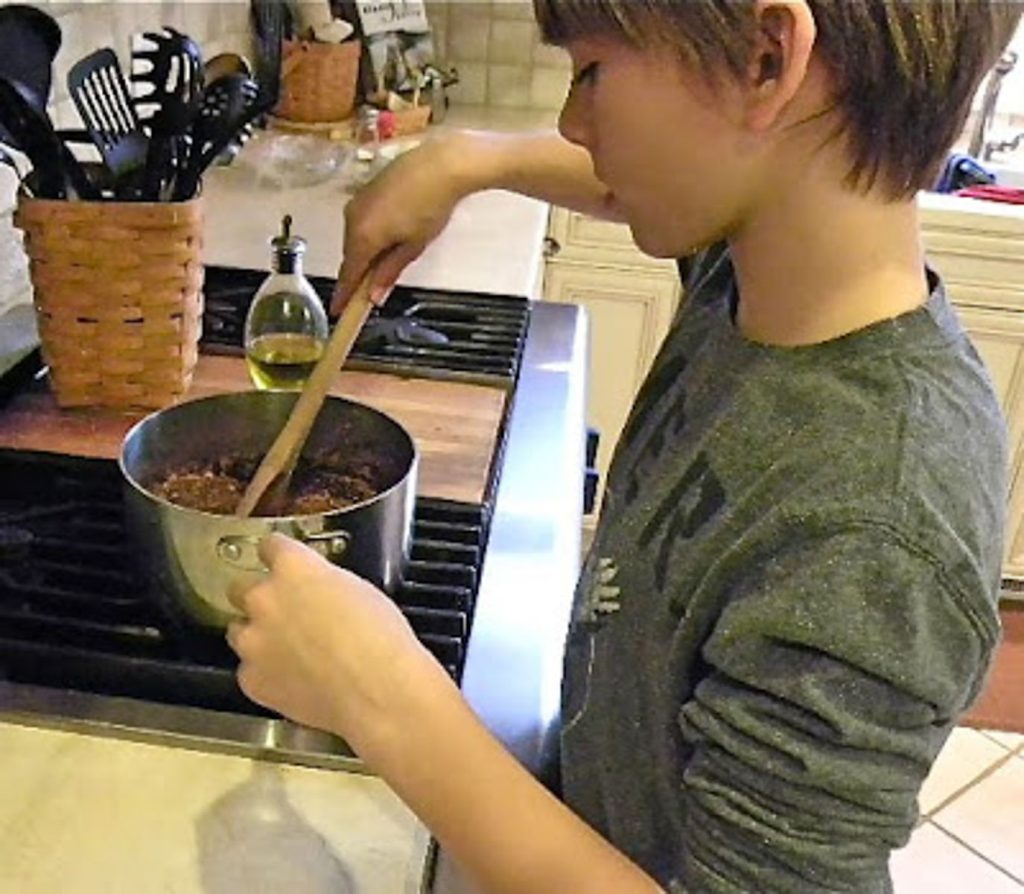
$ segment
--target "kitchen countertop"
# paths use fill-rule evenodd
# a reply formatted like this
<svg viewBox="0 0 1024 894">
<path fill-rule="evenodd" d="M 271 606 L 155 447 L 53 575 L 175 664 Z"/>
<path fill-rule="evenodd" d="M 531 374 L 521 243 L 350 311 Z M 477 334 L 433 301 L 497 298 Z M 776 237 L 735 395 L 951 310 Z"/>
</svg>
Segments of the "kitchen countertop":
<svg viewBox="0 0 1024 894">
<path fill-rule="evenodd" d="M 294 231 L 309 240 L 304 267 L 308 274 L 335 277 L 341 260 L 344 231 L 343 210 L 351 193 L 345 164 L 330 178 L 313 186 L 282 188 L 273 185 L 254 162 L 261 154 L 249 143 L 230 167 L 213 169 L 204 180 L 206 211 L 204 258 L 210 264 L 263 270 L 269 263 L 269 240 L 279 232 L 283 215 L 292 215 Z M 444 232 L 404 272 L 398 283 L 418 287 L 539 297 L 543 258 L 537 249 L 546 232 L 549 207 L 546 203 L 505 191 L 489 190 L 469 196 L 458 205 Z M 461 111 L 451 113 L 443 126 L 431 130 L 432 135 L 452 127 L 473 126 L 508 130 L 541 125 L 551 116 L 545 114 L 498 115 Z M 394 149 L 408 148 L 421 137 L 394 142 Z"/>
<path fill-rule="evenodd" d="M 0 843 L 0 890 L 28 894 L 131 892 L 135 894 L 232 894 L 261 891 L 295 894 L 414 894 L 419 891 L 430 838 L 414 816 L 380 780 L 359 774 L 328 772 L 71 733 L 0 724 Z"/>
</svg>

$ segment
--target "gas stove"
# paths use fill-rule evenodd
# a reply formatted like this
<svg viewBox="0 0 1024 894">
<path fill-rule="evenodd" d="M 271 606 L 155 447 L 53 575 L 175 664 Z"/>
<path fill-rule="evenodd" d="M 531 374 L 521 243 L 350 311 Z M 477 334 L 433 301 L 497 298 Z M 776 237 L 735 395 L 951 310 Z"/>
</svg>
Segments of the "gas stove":
<svg viewBox="0 0 1024 894">
<path fill-rule="evenodd" d="M 346 368 L 512 387 L 517 379 L 529 314 L 529 304 L 525 298 L 398 287 L 394 289 L 384 307 L 373 310 L 348 360 Z M 264 273 L 209 266 L 206 272 L 202 346 L 209 352 L 241 354 L 245 316 L 252 298 L 265 277 Z M 327 310 L 336 281 L 324 277 L 308 277 Z"/>
<path fill-rule="evenodd" d="M 0 664 L 6 684 L 16 684 L 25 704 L 28 685 L 37 700 L 43 687 L 60 692 L 65 712 L 83 711 L 94 695 L 107 700 L 111 709 L 139 700 L 168 708 L 162 712 L 173 717 L 174 707 L 232 714 L 245 742 L 255 733 L 263 742 L 266 719 L 277 716 L 250 701 L 239 690 L 235 677 L 236 659 L 221 636 L 209 637 L 171 627 L 149 597 L 130 551 L 122 513 L 120 475 L 111 461 L 0 450 L 0 477 L 6 484 L 0 503 Z M 402 586 L 394 597 L 421 641 L 454 678 L 461 678 L 486 539 L 488 518 L 485 507 L 423 497 L 416 504 L 411 557 Z M 343 742 L 328 736 L 306 736 L 305 755 L 292 745 L 288 759 L 303 763 L 347 762 L 351 756 Z M 43 696 L 52 708 L 55 695 Z"/>
<path fill-rule="evenodd" d="M 510 394 L 488 486 L 480 505 L 420 497 L 416 506 L 412 555 L 406 583 L 394 597 L 419 637 L 457 681 L 483 720 L 528 767 L 539 773 L 550 766 L 554 750 L 562 646 L 578 564 L 583 484 L 586 324 L 577 308 L 509 298 L 400 289 L 376 316 L 385 332 L 413 327 L 412 339 L 394 341 L 370 331 L 352 364 L 408 376 L 448 377 L 498 385 Z M 297 726 L 249 702 L 234 683 L 234 657 L 221 640 L 191 640 L 170 629 L 146 595 L 124 535 L 119 472 L 112 461 L 4 449 L 0 459 L 0 719 L 317 766 L 362 769 L 342 740 Z M 245 309 L 263 274 L 212 268 L 208 273 L 204 352 L 239 353 Z M 35 370 L 23 364 L 0 383 L 0 415 L 3 390 L 15 391 Z M 334 283 L 313 281 L 326 301 Z"/>
</svg>

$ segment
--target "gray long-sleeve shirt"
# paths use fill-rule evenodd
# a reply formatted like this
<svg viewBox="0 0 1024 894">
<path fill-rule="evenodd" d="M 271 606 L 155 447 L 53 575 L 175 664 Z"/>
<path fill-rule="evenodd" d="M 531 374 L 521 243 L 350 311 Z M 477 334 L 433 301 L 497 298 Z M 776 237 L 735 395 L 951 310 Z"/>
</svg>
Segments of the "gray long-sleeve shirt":
<svg viewBox="0 0 1024 894">
<path fill-rule="evenodd" d="M 978 693 L 998 632 L 996 605 L 1004 521 L 1006 452 L 1003 420 L 988 377 L 934 277 L 926 307 L 823 344 L 782 350 L 743 340 L 731 320 L 734 279 L 726 253 L 718 251 L 694 270 L 688 298 L 638 399 L 614 459 L 597 536 L 581 578 L 567 649 L 563 713 L 563 788 L 568 804 L 673 892 L 889 892 L 888 851 L 905 843 L 916 820 L 918 788 L 957 717 Z"/>
</svg>

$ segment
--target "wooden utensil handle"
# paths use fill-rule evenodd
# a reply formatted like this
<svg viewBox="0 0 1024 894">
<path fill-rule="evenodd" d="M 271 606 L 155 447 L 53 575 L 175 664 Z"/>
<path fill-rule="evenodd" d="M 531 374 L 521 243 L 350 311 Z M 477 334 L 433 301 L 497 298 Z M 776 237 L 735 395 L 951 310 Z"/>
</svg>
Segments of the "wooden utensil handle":
<svg viewBox="0 0 1024 894">
<path fill-rule="evenodd" d="M 251 515 L 268 487 L 282 475 L 289 474 L 294 467 L 329 389 L 337 373 L 347 358 L 373 307 L 370 297 L 371 274 L 367 274 L 354 293 L 338 321 L 323 354 L 312 371 L 288 419 L 258 468 L 235 513 L 243 518 Z"/>
</svg>

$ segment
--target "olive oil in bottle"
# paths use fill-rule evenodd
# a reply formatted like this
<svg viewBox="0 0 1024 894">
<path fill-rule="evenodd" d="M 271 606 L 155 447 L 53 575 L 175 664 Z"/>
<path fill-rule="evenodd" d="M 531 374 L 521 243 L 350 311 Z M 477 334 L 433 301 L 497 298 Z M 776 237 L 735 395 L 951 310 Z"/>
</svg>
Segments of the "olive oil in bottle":
<svg viewBox="0 0 1024 894">
<path fill-rule="evenodd" d="M 321 300 L 302 272 L 302 259 L 306 245 L 305 239 L 291 234 L 291 216 L 285 216 L 282 222 L 282 233 L 272 240 L 272 272 L 257 291 L 246 317 L 244 341 L 248 368 L 253 382 L 258 389 L 297 390 L 302 388 L 325 347 L 329 333 L 327 317 Z"/>
<path fill-rule="evenodd" d="M 261 336 L 255 339 L 247 350 L 247 362 L 252 380 L 259 389 L 292 390 L 301 389 L 323 352 L 325 343 L 312 336 L 298 334 L 283 333 Z"/>
</svg>

